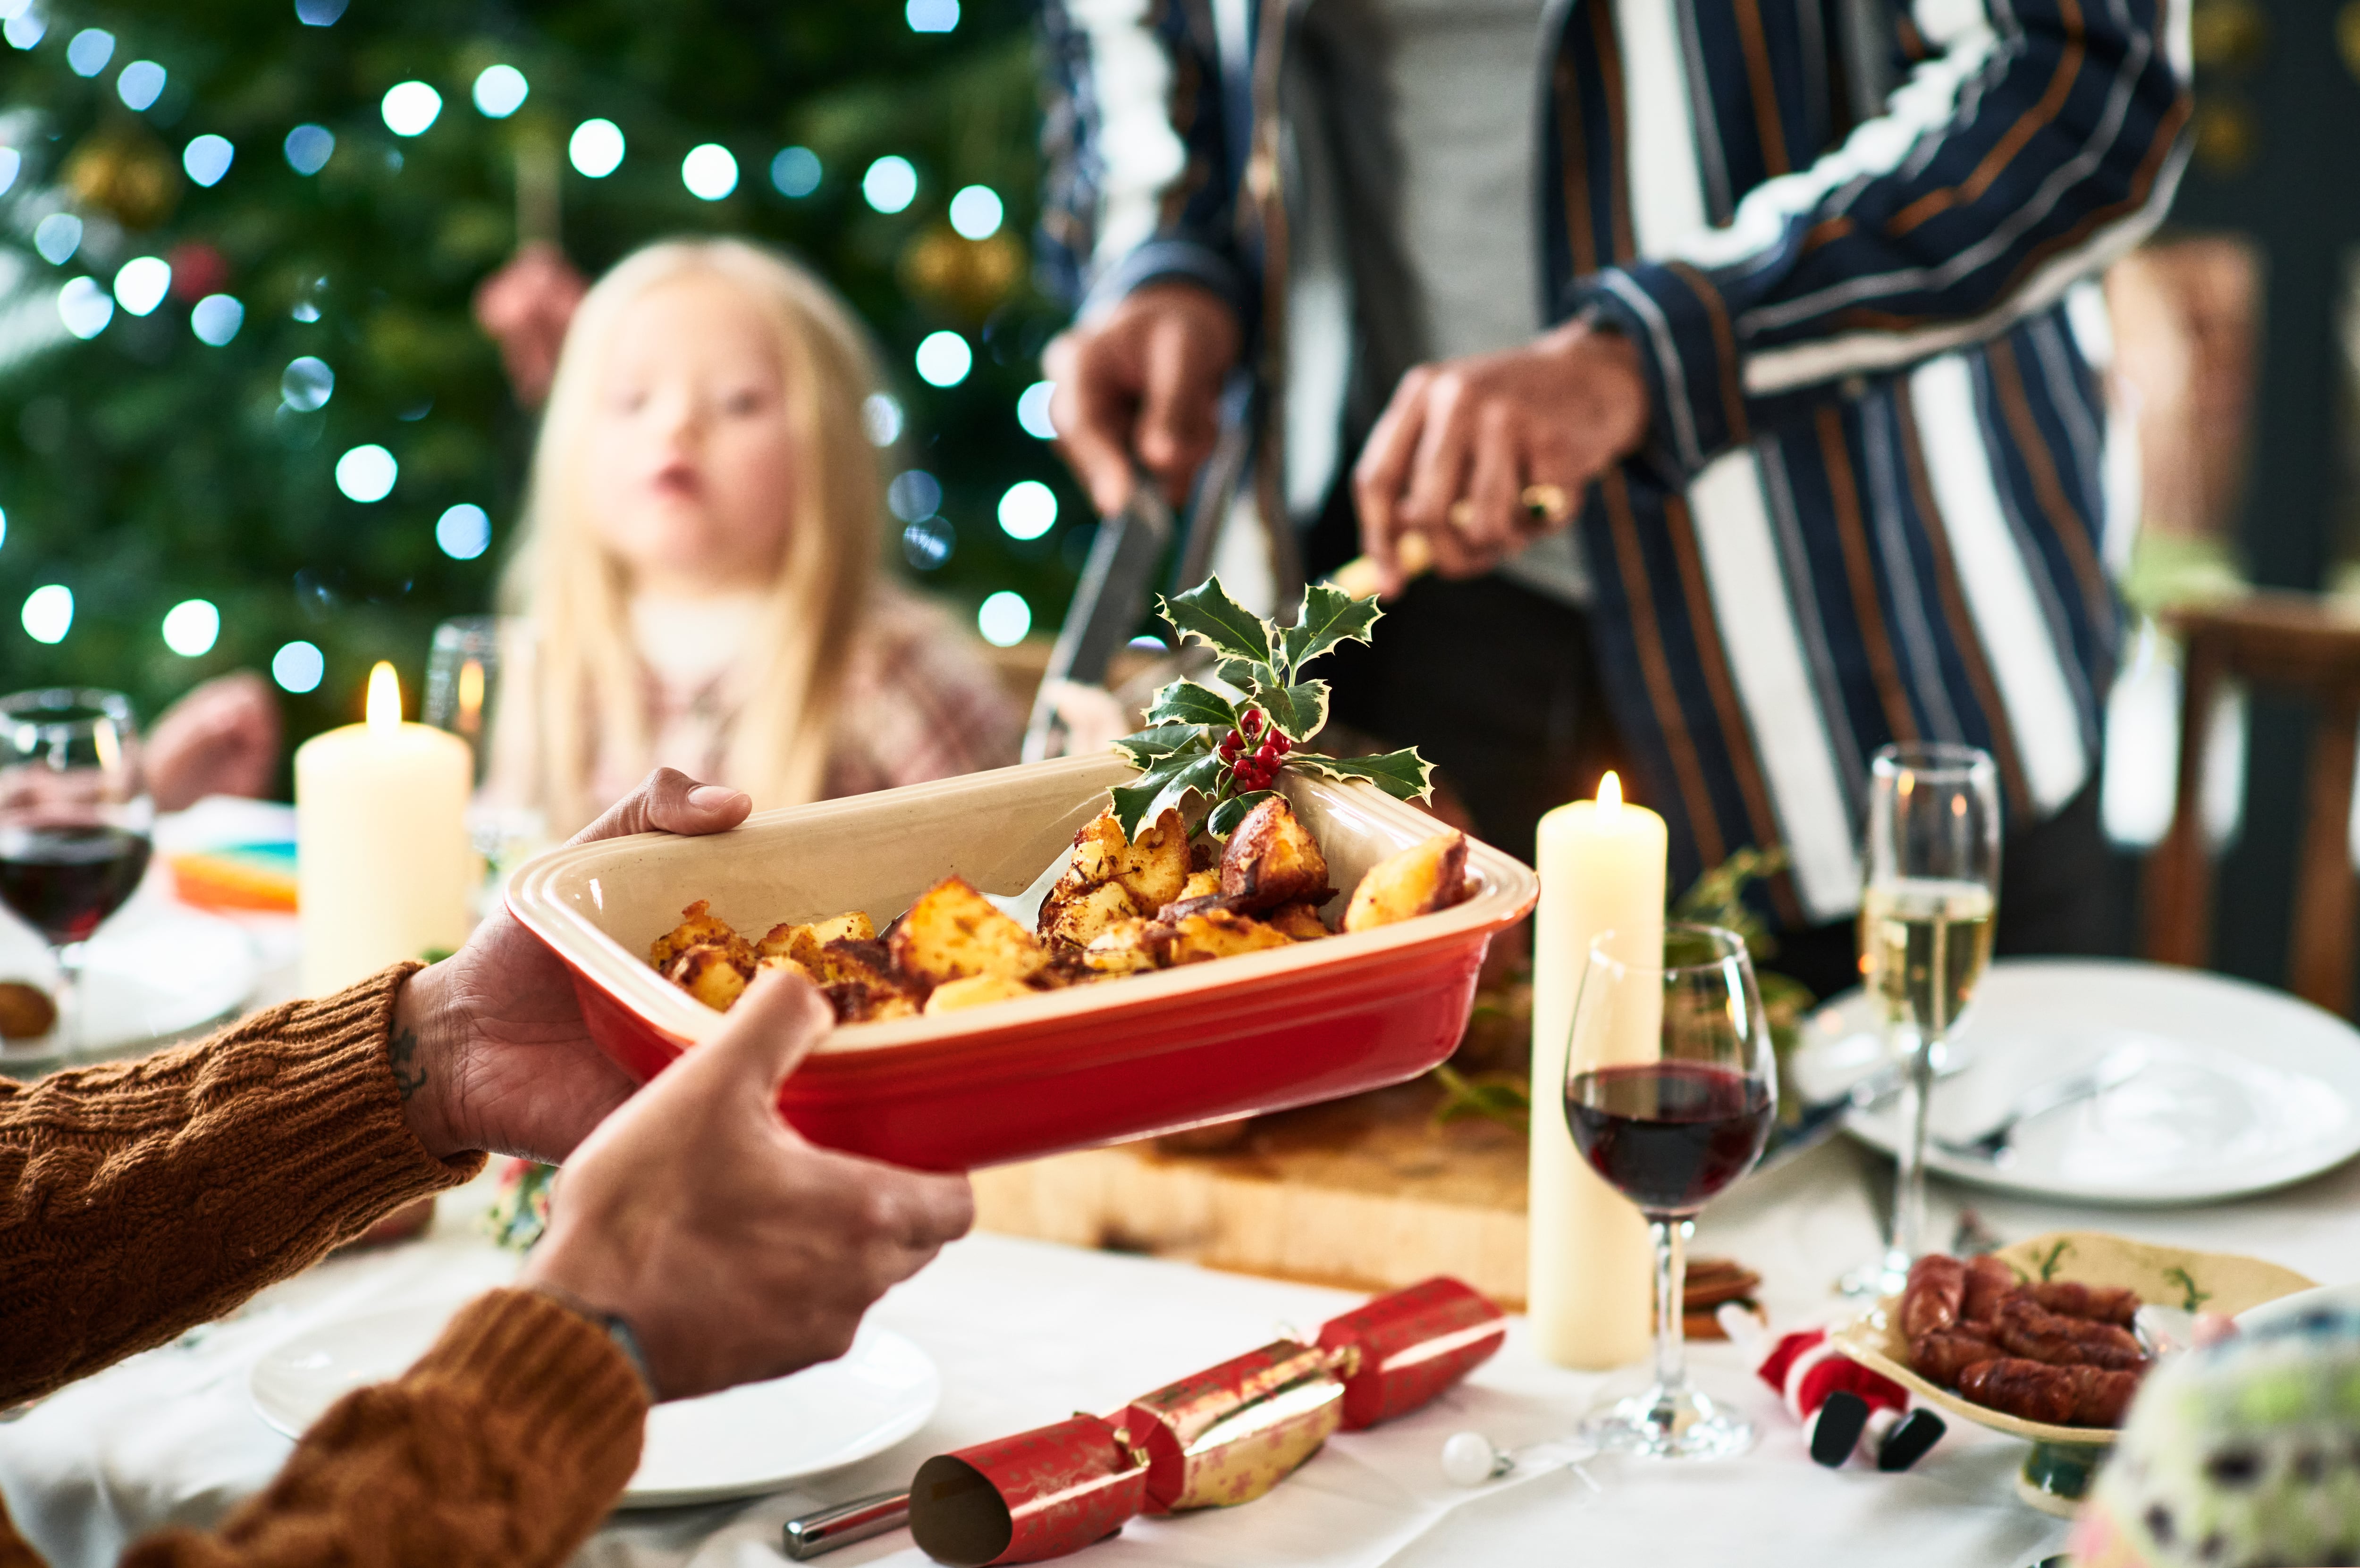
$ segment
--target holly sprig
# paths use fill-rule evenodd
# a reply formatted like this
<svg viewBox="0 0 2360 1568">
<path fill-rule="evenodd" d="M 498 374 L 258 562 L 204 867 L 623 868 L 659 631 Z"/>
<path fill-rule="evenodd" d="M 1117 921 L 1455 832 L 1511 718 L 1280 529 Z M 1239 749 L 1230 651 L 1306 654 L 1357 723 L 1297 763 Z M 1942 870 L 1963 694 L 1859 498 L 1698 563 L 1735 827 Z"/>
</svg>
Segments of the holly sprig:
<svg viewBox="0 0 2360 1568">
<path fill-rule="evenodd" d="M 1112 743 L 1142 773 L 1133 782 L 1109 791 L 1124 834 L 1135 838 L 1143 824 L 1201 796 L 1207 805 L 1205 831 L 1224 839 L 1273 789 L 1281 768 L 1340 780 L 1362 778 L 1399 800 L 1430 798 L 1432 768 L 1414 748 L 1371 757 L 1343 758 L 1299 749 L 1328 723 L 1328 683 L 1301 677 L 1305 665 L 1345 642 L 1371 642 L 1371 631 L 1382 612 L 1373 599 L 1360 599 L 1324 583 L 1306 587 L 1293 625 L 1284 626 L 1243 610 L 1215 577 L 1185 593 L 1159 599 L 1159 611 L 1185 643 L 1199 642 L 1215 652 L 1217 679 L 1238 697 L 1196 681 L 1179 679 L 1158 691 L 1147 713 L 1149 727 Z"/>
</svg>

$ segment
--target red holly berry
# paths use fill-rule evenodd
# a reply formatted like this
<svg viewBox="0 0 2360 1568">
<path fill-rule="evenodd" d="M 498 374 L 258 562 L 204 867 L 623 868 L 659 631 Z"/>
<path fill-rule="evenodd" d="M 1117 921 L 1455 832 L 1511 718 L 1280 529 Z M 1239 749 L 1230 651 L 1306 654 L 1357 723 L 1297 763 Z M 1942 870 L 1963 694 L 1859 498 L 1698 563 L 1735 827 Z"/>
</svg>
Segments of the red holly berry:
<svg viewBox="0 0 2360 1568">
<path fill-rule="evenodd" d="M 1241 725 L 1244 735 L 1250 738 L 1255 735 L 1261 728 L 1262 716 L 1259 710 L 1250 708 L 1243 715 Z"/>
</svg>

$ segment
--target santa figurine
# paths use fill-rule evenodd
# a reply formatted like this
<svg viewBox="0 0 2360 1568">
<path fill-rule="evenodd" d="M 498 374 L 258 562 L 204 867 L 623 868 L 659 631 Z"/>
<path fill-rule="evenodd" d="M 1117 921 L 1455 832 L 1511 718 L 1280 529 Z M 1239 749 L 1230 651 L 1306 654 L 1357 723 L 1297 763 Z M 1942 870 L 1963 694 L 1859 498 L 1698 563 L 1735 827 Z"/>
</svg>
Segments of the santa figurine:
<svg viewBox="0 0 2360 1568">
<path fill-rule="evenodd" d="M 1840 1467 L 1856 1452 L 1884 1472 L 1906 1471 L 1933 1447 L 1948 1429 L 1940 1416 L 1929 1409 L 1909 1409 L 1910 1394 L 1904 1386 L 1843 1356 L 1830 1343 L 1823 1327 L 1772 1336 L 1754 1315 L 1734 1302 L 1722 1306 L 1715 1317 L 1731 1340 L 1754 1363 L 1758 1377 L 1778 1393 L 1790 1414 L 1805 1427 L 1810 1457 L 1824 1467 Z"/>
</svg>

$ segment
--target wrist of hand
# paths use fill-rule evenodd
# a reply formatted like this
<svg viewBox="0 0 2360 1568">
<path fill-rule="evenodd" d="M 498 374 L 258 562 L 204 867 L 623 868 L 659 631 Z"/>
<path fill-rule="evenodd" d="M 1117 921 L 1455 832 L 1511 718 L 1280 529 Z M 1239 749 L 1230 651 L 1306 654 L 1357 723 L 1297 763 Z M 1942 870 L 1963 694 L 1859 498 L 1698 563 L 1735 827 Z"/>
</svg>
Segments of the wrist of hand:
<svg viewBox="0 0 2360 1568">
<path fill-rule="evenodd" d="M 398 990 L 388 1038 L 388 1062 L 408 1125 L 428 1151 L 440 1160 L 479 1149 L 481 1143 L 470 1138 L 459 1111 L 460 1069 L 464 1049 L 464 1025 L 448 1001 L 448 959 L 413 973 Z"/>
<path fill-rule="evenodd" d="M 602 1329 L 631 1365 L 650 1400 L 660 1402 L 661 1397 L 635 1331 L 623 1314 L 603 1309 L 564 1287 L 547 1279 L 529 1278 L 520 1280 L 520 1288 L 546 1298 Z"/>
<path fill-rule="evenodd" d="M 1585 313 L 1548 332 L 1538 342 L 1540 349 L 1564 363 L 1591 403 L 1591 415 L 1603 428 L 1616 459 L 1631 456 L 1644 445 L 1651 417 L 1650 394 L 1637 348 L 1618 331 Z"/>
</svg>

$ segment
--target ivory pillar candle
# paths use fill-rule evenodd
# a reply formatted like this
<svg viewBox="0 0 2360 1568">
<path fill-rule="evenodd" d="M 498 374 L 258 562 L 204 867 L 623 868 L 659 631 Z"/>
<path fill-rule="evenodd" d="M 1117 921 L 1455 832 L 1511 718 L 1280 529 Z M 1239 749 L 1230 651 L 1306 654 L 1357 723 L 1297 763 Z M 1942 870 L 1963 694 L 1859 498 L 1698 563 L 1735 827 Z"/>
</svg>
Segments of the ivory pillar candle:
<svg viewBox="0 0 2360 1568">
<path fill-rule="evenodd" d="M 302 989 L 307 996 L 324 996 L 396 962 L 457 947 L 465 940 L 475 862 L 464 823 L 472 780 L 472 753 L 464 740 L 438 729 L 401 721 L 400 691 L 391 665 L 379 662 L 371 676 L 365 723 L 323 733 L 299 747 L 294 759 L 298 832 L 299 920 L 302 949 Z"/>
<path fill-rule="evenodd" d="M 1666 898 L 1667 830 L 1658 814 L 1621 800 L 1619 782 L 1611 771 L 1601 782 L 1599 800 L 1561 805 L 1541 818 L 1536 856 L 1541 886 L 1534 932 L 1532 1112 L 1528 1208 L 1528 1315 L 1537 1348 L 1559 1365 L 1592 1369 L 1618 1367 L 1642 1358 L 1651 1344 L 1653 1252 L 1640 1213 L 1591 1170 L 1571 1141 L 1564 1107 L 1569 1031 L 1592 938 L 1610 930 L 1660 945 Z"/>
</svg>

